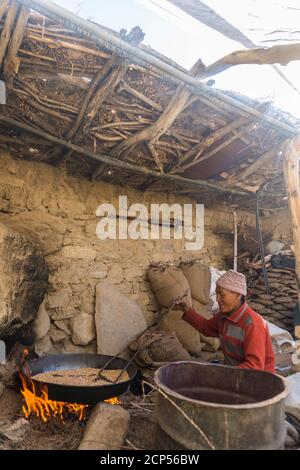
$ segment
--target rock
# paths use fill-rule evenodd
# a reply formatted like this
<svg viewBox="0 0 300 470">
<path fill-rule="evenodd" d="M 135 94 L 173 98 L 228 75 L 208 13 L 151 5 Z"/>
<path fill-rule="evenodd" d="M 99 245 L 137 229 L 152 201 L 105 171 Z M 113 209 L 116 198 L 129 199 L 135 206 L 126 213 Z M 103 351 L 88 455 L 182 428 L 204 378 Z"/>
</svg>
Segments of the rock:
<svg viewBox="0 0 300 470">
<path fill-rule="evenodd" d="M 52 293 L 48 293 L 47 304 L 49 309 L 62 308 L 66 307 L 70 301 L 71 294 L 68 289 L 62 289 L 56 291 Z"/>
<path fill-rule="evenodd" d="M 4 421 L 0 422 L 0 437 L 3 437 L 15 443 L 22 441 L 25 438 L 26 434 L 29 430 L 29 423 L 26 419 L 22 418 L 19 419 L 13 423 L 6 421 Z"/>
<path fill-rule="evenodd" d="M 97 254 L 96 250 L 86 246 L 82 246 L 78 245 L 79 246 L 67 246 L 63 247 L 62 252 L 62 256 L 68 258 L 78 259 L 91 260 L 95 259 Z"/>
<path fill-rule="evenodd" d="M 71 329 L 69 325 L 69 320 L 67 319 L 65 320 L 60 320 L 54 321 L 55 326 L 66 333 L 67 335 L 71 335 Z"/>
<path fill-rule="evenodd" d="M 108 266 L 103 263 L 98 263 L 90 270 L 89 274 L 92 278 L 99 279 L 103 279 L 107 277 L 108 271 Z"/>
<path fill-rule="evenodd" d="M 97 335 L 98 353 L 103 354 L 114 355 L 119 353 L 123 350 L 145 330 L 147 326 L 143 313 L 138 304 L 124 295 L 116 288 L 107 282 L 103 282 L 96 285 L 96 302 L 95 311 L 96 309 L 95 319 Z"/>
<path fill-rule="evenodd" d="M 50 335 L 49 332 L 46 336 L 35 343 L 35 350 L 36 354 L 40 357 L 47 355 L 52 348 L 52 344 L 51 342 Z"/>
<path fill-rule="evenodd" d="M 90 353 L 91 354 L 97 353 L 97 346 L 96 341 L 94 341 L 86 346 L 82 346 L 74 345 L 70 339 L 69 338 L 65 338 L 62 343 L 63 344 L 62 353 L 73 354 L 81 353 L 84 354 Z"/>
<path fill-rule="evenodd" d="M 0 336 L 10 336 L 14 334 L 22 327 L 35 319 L 37 313 L 46 291 L 48 279 L 48 269 L 43 256 L 39 248 L 29 239 L 20 233 L 15 232 L 4 225 L 0 223 L 0 296 L 1 300 L 0 307 Z"/>
<path fill-rule="evenodd" d="M 121 283 L 124 279 L 124 273 L 122 268 L 116 264 L 114 264 L 110 269 L 107 277 L 109 282 L 110 282 L 113 284 L 117 284 Z"/>
<path fill-rule="evenodd" d="M 45 307 L 45 303 L 44 300 L 40 306 L 37 316 L 34 322 L 34 327 L 33 325 L 34 330 L 35 340 L 39 340 L 46 336 L 49 330 L 50 326 L 50 318 Z"/>
<path fill-rule="evenodd" d="M 145 306 L 150 304 L 149 294 L 148 296 L 148 294 L 144 292 L 139 292 L 141 293 L 131 295 L 130 297 L 134 300 L 140 304 L 144 305 Z"/>
<path fill-rule="evenodd" d="M 0 400 L 5 390 L 5 388 L 4 384 L 0 382 Z"/>
<path fill-rule="evenodd" d="M 32 211 L 16 215 L 10 219 L 9 226 L 18 231 L 20 230 L 32 240 L 40 245 L 45 256 L 58 252 L 61 248 L 64 235 L 66 231 L 66 227 L 64 223 L 60 218 L 39 210 L 32 210 Z"/>
<path fill-rule="evenodd" d="M 89 314 L 82 313 L 74 317 L 72 324 L 72 340 L 75 345 L 81 345 L 85 346 L 95 339 L 96 335 L 95 325 L 95 321 L 94 316 Z"/>
<path fill-rule="evenodd" d="M 52 324 L 50 327 L 50 334 L 51 340 L 55 343 L 59 342 L 66 338 L 67 336 L 67 334 L 63 331 L 59 329 Z"/>
<path fill-rule="evenodd" d="M 121 450 L 123 445 L 124 439 L 127 433 L 130 417 L 128 411 L 121 407 L 122 406 L 98 403 L 94 408 L 87 423 L 83 439 L 78 449 L 79 450 Z"/>
<path fill-rule="evenodd" d="M 140 278 L 142 274 L 142 268 L 136 267 L 138 266 L 133 266 L 133 267 L 126 269 L 125 270 L 125 277 L 127 281 L 131 281 L 136 278 Z"/>
<path fill-rule="evenodd" d="M 56 311 L 51 311 L 50 314 L 51 320 L 56 321 L 66 320 L 75 317 L 73 316 L 77 314 L 73 311 L 69 311 L 69 312 L 63 309 L 64 310 Z"/>
</svg>

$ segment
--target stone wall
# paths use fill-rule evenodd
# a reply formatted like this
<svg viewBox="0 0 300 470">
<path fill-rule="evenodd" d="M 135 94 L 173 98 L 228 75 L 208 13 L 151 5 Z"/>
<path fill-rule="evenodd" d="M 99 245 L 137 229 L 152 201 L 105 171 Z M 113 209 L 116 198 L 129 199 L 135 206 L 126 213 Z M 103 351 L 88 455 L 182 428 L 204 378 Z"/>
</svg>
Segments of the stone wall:
<svg viewBox="0 0 300 470">
<path fill-rule="evenodd" d="M 1 157 L 0 192 L 0 222 L 28 236 L 40 246 L 49 268 L 49 282 L 47 295 L 40 309 L 39 321 L 42 326 L 40 331 L 46 330 L 49 315 L 51 319 L 50 333 L 45 337 L 40 339 L 40 346 L 46 353 L 55 344 L 57 350 L 69 352 L 80 351 L 82 346 L 73 344 L 70 339 L 74 318 L 83 313 L 87 315 L 83 319 L 90 329 L 95 303 L 95 286 L 100 281 L 105 280 L 118 287 L 120 291 L 138 302 L 143 309 L 148 324 L 153 320 L 157 307 L 146 278 L 146 271 L 151 261 L 177 261 L 181 258 L 200 257 L 206 262 L 219 268 L 225 268 L 224 257 L 232 255 L 233 250 L 230 238 L 212 234 L 215 226 L 223 226 L 227 230 L 232 228 L 233 220 L 232 213 L 225 208 L 216 210 L 205 208 L 205 242 L 202 251 L 184 251 L 185 240 L 99 240 L 96 235 L 96 226 L 100 219 L 96 217 L 96 209 L 98 205 L 105 202 L 114 204 L 118 207 L 118 195 L 128 195 L 128 205 L 137 202 L 146 204 L 155 203 L 189 203 L 194 202 L 186 198 L 148 191 L 144 193 L 115 185 L 67 176 L 62 168 L 54 167 L 44 164 L 13 159 L 4 153 Z M 86 348 L 91 351 L 95 350 L 95 340 Z"/>
</svg>

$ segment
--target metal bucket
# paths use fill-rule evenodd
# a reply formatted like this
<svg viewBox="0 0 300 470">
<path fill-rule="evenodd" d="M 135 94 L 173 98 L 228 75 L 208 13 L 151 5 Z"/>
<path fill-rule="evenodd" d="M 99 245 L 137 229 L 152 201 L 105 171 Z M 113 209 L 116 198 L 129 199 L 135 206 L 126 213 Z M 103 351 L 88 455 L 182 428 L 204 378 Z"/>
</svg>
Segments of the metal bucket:
<svg viewBox="0 0 300 470">
<path fill-rule="evenodd" d="M 285 439 L 285 399 L 288 393 L 284 380 L 279 376 L 268 372 L 188 361 L 169 363 L 157 370 L 155 374 L 155 381 L 160 390 L 156 411 L 156 449 L 192 449 L 196 450 L 219 449 L 283 449 Z"/>
</svg>

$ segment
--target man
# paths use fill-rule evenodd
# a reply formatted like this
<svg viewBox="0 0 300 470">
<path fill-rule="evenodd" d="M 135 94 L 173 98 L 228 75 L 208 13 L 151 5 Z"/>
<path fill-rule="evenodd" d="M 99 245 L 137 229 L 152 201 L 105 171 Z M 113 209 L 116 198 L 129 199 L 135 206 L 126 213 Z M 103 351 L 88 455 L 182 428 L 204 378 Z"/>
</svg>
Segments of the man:
<svg viewBox="0 0 300 470">
<path fill-rule="evenodd" d="M 184 312 L 183 319 L 204 335 L 210 337 L 219 337 L 224 355 L 224 363 L 227 365 L 236 366 L 240 368 L 254 369 L 275 372 L 275 360 L 270 335 L 266 324 L 262 317 L 251 309 L 245 301 L 247 290 L 246 278 L 243 274 L 230 270 L 218 279 L 217 284 L 216 293 L 220 311 L 212 318 L 208 320 L 199 315 L 193 308 L 189 308 L 183 301 L 177 306 Z"/>
</svg>

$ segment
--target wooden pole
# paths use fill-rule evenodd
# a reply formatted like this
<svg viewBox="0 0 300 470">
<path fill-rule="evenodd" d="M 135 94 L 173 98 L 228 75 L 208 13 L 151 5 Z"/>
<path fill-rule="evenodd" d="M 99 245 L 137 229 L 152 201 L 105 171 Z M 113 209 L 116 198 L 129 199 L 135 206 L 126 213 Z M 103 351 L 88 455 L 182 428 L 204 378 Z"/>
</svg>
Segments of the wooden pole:
<svg viewBox="0 0 300 470">
<path fill-rule="evenodd" d="M 286 186 L 288 195 L 289 207 L 292 222 L 293 244 L 294 245 L 295 265 L 296 276 L 298 292 L 298 303 L 300 307 L 300 195 L 299 172 L 300 144 L 300 133 L 295 138 L 290 141 L 286 149 L 284 167 Z M 300 339 L 300 325 L 296 325 L 294 334 L 296 338 Z"/>
<path fill-rule="evenodd" d="M 238 243 L 237 230 L 237 215 L 236 208 L 233 213 L 234 221 L 234 260 L 233 267 L 234 271 L 237 271 L 237 264 L 238 248 L 237 241 Z"/>
</svg>

